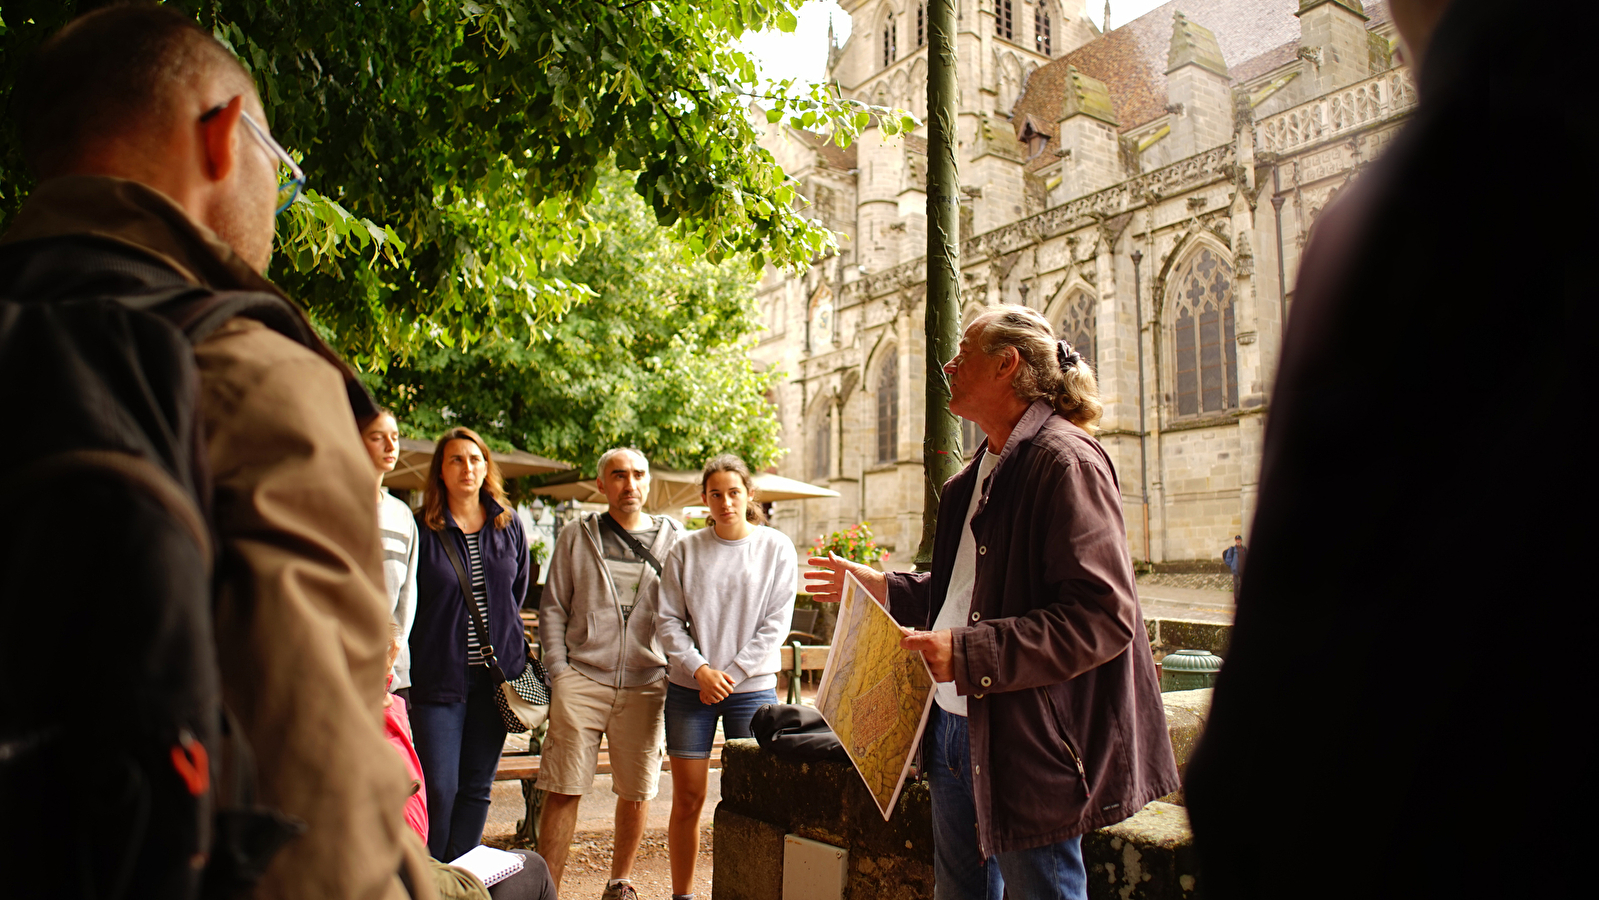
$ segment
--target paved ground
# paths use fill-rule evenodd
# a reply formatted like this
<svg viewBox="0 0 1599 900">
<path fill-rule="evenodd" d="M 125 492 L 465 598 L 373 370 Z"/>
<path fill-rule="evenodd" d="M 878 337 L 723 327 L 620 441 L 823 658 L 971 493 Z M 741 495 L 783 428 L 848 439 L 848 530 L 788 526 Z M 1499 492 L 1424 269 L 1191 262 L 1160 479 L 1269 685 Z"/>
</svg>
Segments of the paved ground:
<svg viewBox="0 0 1599 900">
<path fill-rule="evenodd" d="M 579 804 L 579 819 L 560 892 L 562 897 L 583 900 L 599 897 L 609 877 L 615 797 L 610 775 L 598 775 L 593 788 Z M 642 900 L 668 900 L 671 889 L 666 831 L 671 807 L 671 773 L 662 772 L 659 795 L 650 805 L 647 828 L 632 877 Z M 499 782 L 492 792 L 489 820 L 485 829 L 485 843 L 502 842 L 511 839 L 524 808 L 519 782 Z M 711 769 L 708 781 L 708 796 L 701 819 L 701 849 L 696 870 L 698 895 L 709 898 L 712 873 L 712 837 L 710 827 L 716 805 L 720 800 L 720 769 Z"/>
<path fill-rule="evenodd" d="M 597 775 L 593 787 L 579 803 L 577 824 L 560 893 L 563 898 L 599 898 L 609 878 L 616 797 L 610 775 Z M 672 787 L 671 772 L 662 772 L 657 796 L 650 804 L 645 833 L 631 878 L 642 900 L 669 900 L 671 889 L 667 835 L 671 807 Z M 497 782 L 491 793 L 491 806 L 484 836 L 485 843 L 504 845 L 512 838 L 525 809 L 519 781 Z M 710 827 L 720 796 L 721 769 L 715 767 L 709 771 L 706 802 L 701 815 L 701 846 L 696 871 L 696 893 L 709 898 L 712 874 L 712 836 Z M 525 736 L 509 736 L 506 750 L 525 751 Z"/>
<path fill-rule="evenodd" d="M 1200 590 L 1161 585 L 1152 585 L 1141 583 L 1137 586 L 1141 606 L 1145 616 L 1211 622 L 1232 623 L 1234 607 L 1230 591 Z"/>
</svg>

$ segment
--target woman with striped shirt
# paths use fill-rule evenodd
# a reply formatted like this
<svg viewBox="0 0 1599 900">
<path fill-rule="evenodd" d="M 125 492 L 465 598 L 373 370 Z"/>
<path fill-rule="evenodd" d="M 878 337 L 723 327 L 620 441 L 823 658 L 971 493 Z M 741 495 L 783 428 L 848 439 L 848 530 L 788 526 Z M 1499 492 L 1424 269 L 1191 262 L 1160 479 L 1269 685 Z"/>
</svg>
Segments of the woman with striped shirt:
<svg viewBox="0 0 1599 900">
<path fill-rule="evenodd" d="M 501 476 L 483 440 L 470 429 L 457 427 L 442 435 L 433 454 L 419 518 L 420 543 L 417 576 L 417 612 L 410 640 L 412 663 L 411 719 L 416 749 L 425 775 L 430 823 L 429 848 L 434 858 L 449 862 L 479 844 L 489 808 L 491 786 L 506 733 L 497 710 L 483 648 L 490 647 L 507 679 L 520 675 L 528 657 L 519 611 L 528 587 L 529 561 L 526 535 L 503 491 Z M 453 547 L 470 580 L 472 598 L 466 598 L 446 546 Z M 484 621 L 488 635 L 479 634 L 474 621 Z M 478 616 L 470 616 L 466 603 L 474 603 Z"/>
</svg>

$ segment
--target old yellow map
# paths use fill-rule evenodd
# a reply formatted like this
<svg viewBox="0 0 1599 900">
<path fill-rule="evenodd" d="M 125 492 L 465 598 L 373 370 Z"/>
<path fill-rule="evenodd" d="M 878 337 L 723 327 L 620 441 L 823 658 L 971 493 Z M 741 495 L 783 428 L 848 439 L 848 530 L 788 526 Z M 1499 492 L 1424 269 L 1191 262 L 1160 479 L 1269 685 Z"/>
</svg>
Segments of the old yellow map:
<svg viewBox="0 0 1599 900">
<path fill-rule="evenodd" d="M 838 737 L 877 804 L 885 820 L 890 817 L 906 777 L 933 698 L 933 679 L 921 655 L 898 647 L 904 632 L 852 576 L 846 576 L 835 632 L 815 704 Z"/>
</svg>

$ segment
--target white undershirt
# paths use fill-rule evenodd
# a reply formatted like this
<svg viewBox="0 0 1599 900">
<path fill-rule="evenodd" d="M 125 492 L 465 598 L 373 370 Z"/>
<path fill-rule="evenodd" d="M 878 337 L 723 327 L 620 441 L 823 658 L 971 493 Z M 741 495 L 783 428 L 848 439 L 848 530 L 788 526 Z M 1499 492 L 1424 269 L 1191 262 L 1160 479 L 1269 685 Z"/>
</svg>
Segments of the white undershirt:
<svg viewBox="0 0 1599 900">
<path fill-rule="evenodd" d="M 936 631 L 969 625 L 968 621 L 975 579 L 976 547 L 970 524 L 984 491 L 984 483 L 998 462 L 1000 455 L 990 452 L 985 445 L 962 529 L 961 537 L 945 601 L 932 627 Z M 940 707 L 949 713 L 961 716 L 967 716 L 967 697 L 957 694 L 954 682 L 936 684 L 935 697 Z"/>
</svg>

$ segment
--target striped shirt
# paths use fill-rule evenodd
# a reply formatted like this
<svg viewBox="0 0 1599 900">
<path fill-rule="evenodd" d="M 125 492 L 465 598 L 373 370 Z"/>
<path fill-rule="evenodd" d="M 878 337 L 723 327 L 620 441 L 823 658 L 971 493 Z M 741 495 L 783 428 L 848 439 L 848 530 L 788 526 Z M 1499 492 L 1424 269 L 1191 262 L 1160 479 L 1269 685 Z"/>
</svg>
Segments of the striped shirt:
<svg viewBox="0 0 1599 900">
<path fill-rule="evenodd" d="M 475 604 L 486 627 L 489 616 L 485 579 L 479 547 L 479 533 L 463 534 L 468 548 L 468 564 Z M 481 642 L 473 618 L 470 614 L 467 619 L 467 643 L 468 665 L 487 665 L 487 661 L 479 657 Z"/>
</svg>

